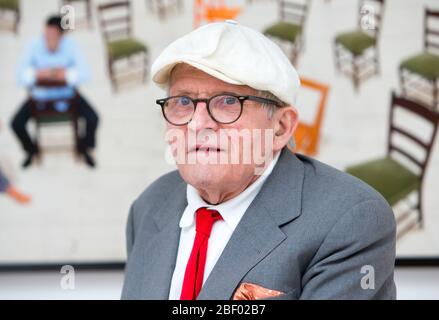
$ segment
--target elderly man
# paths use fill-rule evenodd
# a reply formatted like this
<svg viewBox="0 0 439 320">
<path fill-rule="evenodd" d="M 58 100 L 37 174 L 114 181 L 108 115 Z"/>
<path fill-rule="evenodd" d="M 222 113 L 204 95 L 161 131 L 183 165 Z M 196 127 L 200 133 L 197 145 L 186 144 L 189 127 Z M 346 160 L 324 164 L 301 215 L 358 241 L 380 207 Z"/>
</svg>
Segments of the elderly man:
<svg viewBox="0 0 439 320">
<path fill-rule="evenodd" d="M 127 240 L 128 258 L 122 298 L 127 299 L 287 299 L 394 299 L 396 294 L 393 277 L 395 253 L 395 223 L 392 210 L 378 193 L 357 179 L 310 158 L 290 152 L 287 146 L 297 125 L 297 112 L 294 107 L 294 99 L 299 87 L 299 79 L 295 69 L 277 46 L 258 32 L 230 21 L 205 25 L 170 44 L 157 59 L 152 68 L 153 80 L 167 91 L 169 97 L 157 100 L 173 138 L 169 140 L 179 170 L 164 175 L 147 188 L 132 205 L 127 224 Z M 254 134 L 255 138 L 247 139 L 248 135 L 239 135 L 238 143 L 232 139 L 243 130 Z M 248 157 L 249 149 L 252 155 L 260 153 L 264 161 Z"/>
</svg>

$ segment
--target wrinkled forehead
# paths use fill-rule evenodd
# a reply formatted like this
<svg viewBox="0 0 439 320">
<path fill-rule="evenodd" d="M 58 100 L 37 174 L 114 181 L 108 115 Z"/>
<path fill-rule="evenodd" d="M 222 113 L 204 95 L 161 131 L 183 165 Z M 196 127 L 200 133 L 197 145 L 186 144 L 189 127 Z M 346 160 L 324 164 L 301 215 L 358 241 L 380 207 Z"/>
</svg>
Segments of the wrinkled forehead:
<svg viewBox="0 0 439 320">
<path fill-rule="evenodd" d="M 168 92 L 173 94 L 177 92 L 190 92 L 194 93 L 223 92 L 246 94 L 248 95 L 257 93 L 258 91 L 246 85 L 237 85 L 228 83 L 204 72 L 188 64 L 180 63 L 173 68 L 170 73 L 168 85 Z"/>
</svg>

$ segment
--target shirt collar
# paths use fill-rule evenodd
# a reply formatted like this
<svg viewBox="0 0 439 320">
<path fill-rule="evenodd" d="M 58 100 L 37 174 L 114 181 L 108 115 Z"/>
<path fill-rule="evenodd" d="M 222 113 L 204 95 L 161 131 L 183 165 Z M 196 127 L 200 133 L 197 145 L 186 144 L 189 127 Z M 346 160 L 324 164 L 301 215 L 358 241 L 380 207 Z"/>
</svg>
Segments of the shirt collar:
<svg viewBox="0 0 439 320">
<path fill-rule="evenodd" d="M 227 225 L 234 230 L 238 224 L 244 213 L 243 211 L 241 216 L 235 212 L 239 211 L 239 207 L 244 203 L 250 201 L 249 205 L 259 192 L 265 181 L 271 173 L 275 166 L 281 153 L 279 152 L 260 176 L 248 187 L 245 190 L 235 197 L 217 205 L 212 205 L 205 202 L 201 197 L 196 189 L 191 185 L 187 183 L 187 198 L 188 206 L 181 217 L 179 225 L 182 228 L 189 227 L 194 223 L 196 210 L 202 207 L 206 207 L 209 209 L 216 210 L 220 213 Z"/>
</svg>

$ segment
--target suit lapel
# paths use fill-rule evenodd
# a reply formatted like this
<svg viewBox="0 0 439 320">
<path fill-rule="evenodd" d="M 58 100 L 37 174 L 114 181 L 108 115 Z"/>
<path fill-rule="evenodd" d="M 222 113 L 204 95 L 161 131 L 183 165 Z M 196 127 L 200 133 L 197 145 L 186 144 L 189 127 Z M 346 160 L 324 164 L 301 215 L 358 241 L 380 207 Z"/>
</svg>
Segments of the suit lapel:
<svg viewBox="0 0 439 320">
<path fill-rule="evenodd" d="M 304 174 L 304 168 L 302 162 L 285 148 L 282 153 L 276 166 L 271 174 L 267 179 L 258 195 L 247 210 L 231 237 L 223 252 L 199 294 L 198 299 L 230 299 L 242 279 L 253 267 L 286 239 L 285 234 L 281 231 L 280 226 L 293 220 L 301 214 L 301 197 Z"/>
<path fill-rule="evenodd" d="M 184 210 L 187 205 L 186 196 L 186 184 L 182 181 L 170 194 L 167 201 L 159 208 L 155 212 L 152 218 L 157 228 L 157 232 L 148 242 L 148 246 L 143 252 L 143 256 L 144 266 L 142 266 L 144 273 L 142 278 L 143 282 L 142 294 L 144 299 L 168 299 L 172 276 L 175 266 L 180 234 L 179 221 Z"/>
</svg>

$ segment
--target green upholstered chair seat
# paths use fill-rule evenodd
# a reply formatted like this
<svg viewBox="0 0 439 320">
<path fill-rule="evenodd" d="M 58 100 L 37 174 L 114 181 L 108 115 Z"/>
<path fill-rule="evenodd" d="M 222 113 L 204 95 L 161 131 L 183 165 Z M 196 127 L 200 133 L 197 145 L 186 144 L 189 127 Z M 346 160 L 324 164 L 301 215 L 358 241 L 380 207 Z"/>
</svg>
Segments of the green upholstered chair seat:
<svg viewBox="0 0 439 320">
<path fill-rule="evenodd" d="M 394 205 L 413 191 L 419 188 L 420 184 L 420 178 L 404 166 L 388 157 L 380 159 L 374 160 L 347 168 L 347 172 L 365 182 L 381 193 L 383 197 L 387 200 L 390 205 Z"/>
<path fill-rule="evenodd" d="M 401 63 L 401 68 L 406 69 L 413 73 L 417 74 L 432 81 L 436 80 L 439 76 L 439 55 L 432 54 L 427 52 L 414 56 L 405 60 Z"/>
<path fill-rule="evenodd" d="M 145 45 L 132 38 L 126 38 L 124 39 L 118 40 L 107 43 L 108 50 L 110 57 L 114 60 L 127 57 L 140 52 L 148 50 Z"/>
<path fill-rule="evenodd" d="M 19 9 L 19 5 L 18 0 L 0 0 L 0 10 L 11 10 L 18 11 Z"/>
<path fill-rule="evenodd" d="M 340 44 L 351 53 L 356 56 L 360 55 L 367 49 L 375 45 L 376 43 L 376 39 L 369 35 L 361 31 L 352 31 L 354 32 L 349 32 L 337 35 L 336 38 L 336 43 Z"/>
<path fill-rule="evenodd" d="M 295 42 L 295 41 L 297 37 L 302 31 L 302 26 L 286 22 L 280 22 L 268 28 L 264 31 L 264 34 L 273 37 L 281 39 L 287 41 L 291 42 Z"/>
<path fill-rule="evenodd" d="M 60 115 L 42 116 L 37 118 L 37 122 L 41 124 L 48 124 L 62 122 L 67 122 L 72 120 L 72 116 L 68 114 L 58 114 Z"/>
</svg>

